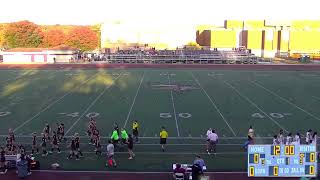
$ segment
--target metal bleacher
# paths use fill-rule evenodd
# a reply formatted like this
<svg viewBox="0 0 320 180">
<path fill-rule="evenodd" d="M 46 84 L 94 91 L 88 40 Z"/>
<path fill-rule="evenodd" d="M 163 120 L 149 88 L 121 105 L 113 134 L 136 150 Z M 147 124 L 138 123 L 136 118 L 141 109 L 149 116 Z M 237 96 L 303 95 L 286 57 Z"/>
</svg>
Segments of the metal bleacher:
<svg viewBox="0 0 320 180">
<path fill-rule="evenodd" d="M 141 63 L 166 64 L 257 64 L 257 57 L 251 54 L 245 52 L 233 51 L 213 51 L 207 50 L 185 51 L 170 51 L 166 50 L 164 51 L 158 51 L 154 54 L 144 53 L 138 52 L 140 53 L 122 54 L 117 53 L 105 55 L 105 60 L 109 63 L 134 63 L 132 64 Z"/>
</svg>

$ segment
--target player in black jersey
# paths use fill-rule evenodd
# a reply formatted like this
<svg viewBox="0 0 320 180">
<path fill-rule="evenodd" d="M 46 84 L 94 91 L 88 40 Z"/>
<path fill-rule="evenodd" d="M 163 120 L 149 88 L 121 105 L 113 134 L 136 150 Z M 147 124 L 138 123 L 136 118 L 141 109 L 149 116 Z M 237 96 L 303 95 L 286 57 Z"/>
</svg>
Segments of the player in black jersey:
<svg viewBox="0 0 320 180">
<path fill-rule="evenodd" d="M 75 133 L 75 140 L 76 150 L 78 154 L 79 152 L 80 157 L 83 157 L 83 155 L 80 148 L 80 138 L 78 133 Z"/>
<path fill-rule="evenodd" d="M 94 129 L 93 132 L 92 137 L 94 146 L 95 145 L 96 145 L 98 138 L 99 140 L 100 134 L 100 133 L 98 129 Z"/>
<path fill-rule="evenodd" d="M 79 156 L 76 149 L 76 144 L 74 139 L 72 139 L 70 146 L 69 144 L 70 150 L 70 151 L 69 155 L 67 159 L 70 159 L 74 156 L 76 156 L 76 160 L 79 160 Z"/>
<path fill-rule="evenodd" d="M 7 170 L 6 158 L 5 155 L 6 153 L 4 148 L 2 147 L 0 147 L 0 172 L 1 170 L 0 174 L 6 174 Z"/>
<path fill-rule="evenodd" d="M 44 135 L 50 142 L 50 136 L 51 130 L 49 124 L 46 124 L 43 130 Z"/>
<path fill-rule="evenodd" d="M 47 156 L 48 155 L 47 148 L 47 138 L 45 134 L 43 132 L 42 134 L 41 142 L 42 152 L 42 156 Z"/>
<path fill-rule="evenodd" d="M 96 155 L 101 155 L 102 153 L 102 149 L 101 151 L 102 147 L 100 142 L 100 138 L 98 138 L 95 145 L 95 151 Z"/>
<path fill-rule="evenodd" d="M 50 154 L 53 153 L 54 149 L 57 149 L 59 154 L 60 153 L 61 153 L 59 146 L 58 139 L 57 135 L 55 131 L 53 131 L 53 135 L 51 145 L 52 143 L 52 147 L 50 153 L 49 151 Z"/>
<path fill-rule="evenodd" d="M 62 140 L 67 141 L 67 138 L 63 137 L 65 136 L 65 128 L 63 123 L 61 123 L 58 128 L 58 133 L 59 131 L 58 136 L 59 142 L 63 141 L 61 140 L 64 139 Z"/>
<path fill-rule="evenodd" d="M 37 134 L 35 131 L 32 135 L 32 154 L 33 156 L 35 149 L 38 154 L 39 152 L 39 148 L 37 142 Z"/>
<path fill-rule="evenodd" d="M 11 144 L 14 144 L 15 140 L 15 136 L 13 130 L 10 128 L 9 130 L 8 137 L 11 142 Z"/>
</svg>

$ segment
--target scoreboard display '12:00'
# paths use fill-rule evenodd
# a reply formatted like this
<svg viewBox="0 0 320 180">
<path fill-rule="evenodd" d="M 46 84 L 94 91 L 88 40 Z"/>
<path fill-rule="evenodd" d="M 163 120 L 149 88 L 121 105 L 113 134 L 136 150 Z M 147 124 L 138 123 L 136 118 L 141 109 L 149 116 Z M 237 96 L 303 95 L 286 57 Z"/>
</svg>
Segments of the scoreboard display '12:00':
<svg viewBox="0 0 320 180">
<path fill-rule="evenodd" d="M 279 177 L 315 177 L 317 174 L 317 158 L 316 145 L 249 145 L 248 150 L 248 177 Z"/>
</svg>

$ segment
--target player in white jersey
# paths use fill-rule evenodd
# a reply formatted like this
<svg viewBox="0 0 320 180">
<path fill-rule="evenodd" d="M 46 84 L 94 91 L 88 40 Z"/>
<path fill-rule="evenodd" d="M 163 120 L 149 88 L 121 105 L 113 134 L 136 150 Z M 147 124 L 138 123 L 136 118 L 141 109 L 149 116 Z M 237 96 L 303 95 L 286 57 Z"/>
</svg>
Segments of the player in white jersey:
<svg viewBox="0 0 320 180">
<path fill-rule="evenodd" d="M 300 133 L 297 133 L 294 138 L 294 144 L 296 145 L 300 145 Z"/>
<path fill-rule="evenodd" d="M 311 135 L 312 131 L 313 130 L 309 129 L 306 134 L 306 143 L 308 144 L 312 143 L 312 133 Z"/>
<path fill-rule="evenodd" d="M 312 138 L 312 144 L 316 145 L 317 143 L 317 132 L 314 132 Z"/>
<path fill-rule="evenodd" d="M 286 145 L 292 145 L 293 144 L 293 140 L 292 133 L 289 133 L 286 138 Z"/>
<path fill-rule="evenodd" d="M 278 139 L 278 136 L 276 135 L 274 135 L 273 141 L 273 145 L 280 145 L 280 143 Z"/>
<path fill-rule="evenodd" d="M 284 141 L 283 130 L 281 129 L 278 136 L 278 140 L 280 145 L 283 145 L 284 143 Z"/>
</svg>

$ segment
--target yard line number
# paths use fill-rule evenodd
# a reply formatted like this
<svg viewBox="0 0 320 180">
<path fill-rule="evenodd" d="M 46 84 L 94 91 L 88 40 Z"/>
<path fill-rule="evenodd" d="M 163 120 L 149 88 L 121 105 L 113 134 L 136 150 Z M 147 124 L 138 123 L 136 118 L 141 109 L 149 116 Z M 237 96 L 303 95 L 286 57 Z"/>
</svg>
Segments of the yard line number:
<svg viewBox="0 0 320 180">
<path fill-rule="evenodd" d="M 177 113 L 177 115 L 181 118 L 182 118 L 186 119 L 191 117 L 193 116 L 189 113 Z M 167 119 L 172 117 L 172 113 L 160 113 L 160 118 L 162 118 Z"/>
<path fill-rule="evenodd" d="M 285 117 L 288 116 L 293 115 L 290 113 L 269 113 L 269 114 L 272 118 L 276 118 L 280 119 Z M 259 119 L 265 118 L 265 115 L 264 115 L 260 113 L 253 113 L 251 116 L 251 117 L 256 118 L 261 118 Z"/>
<path fill-rule="evenodd" d="M 3 117 L 11 114 L 11 112 L 7 112 L 9 111 L 5 112 L 0 112 L 0 117 Z"/>
<path fill-rule="evenodd" d="M 78 112 L 74 112 L 70 113 L 59 113 L 57 114 L 63 115 L 74 118 L 80 116 L 80 113 Z M 100 115 L 99 113 L 95 112 L 91 112 L 87 114 L 86 113 L 86 117 L 90 118 L 90 117 L 94 118 Z"/>
</svg>

